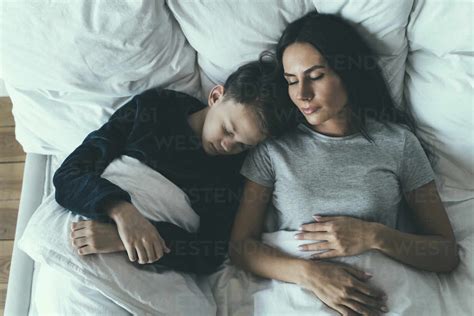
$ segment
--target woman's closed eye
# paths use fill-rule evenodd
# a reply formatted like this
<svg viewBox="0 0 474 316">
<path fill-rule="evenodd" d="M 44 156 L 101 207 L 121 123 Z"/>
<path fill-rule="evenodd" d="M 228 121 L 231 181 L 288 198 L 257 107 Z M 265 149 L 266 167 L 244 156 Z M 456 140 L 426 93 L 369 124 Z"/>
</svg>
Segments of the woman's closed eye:
<svg viewBox="0 0 474 316">
<path fill-rule="evenodd" d="M 324 74 L 321 74 L 321 75 L 313 77 L 309 77 L 310 80 L 315 81 L 320 79 L 324 77 Z M 294 80 L 296 81 L 287 80 L 288 85 L 293 85 L 298 83 L 298 81 Z"/>
<path fill-rule="evenodd" d="M 309 77 L 310 80 L 315 81 L 320 79 L 325 76 L 323 75 L 325 74 L 321 74 L 321 75 L 314 77 Z"/>
</svg>

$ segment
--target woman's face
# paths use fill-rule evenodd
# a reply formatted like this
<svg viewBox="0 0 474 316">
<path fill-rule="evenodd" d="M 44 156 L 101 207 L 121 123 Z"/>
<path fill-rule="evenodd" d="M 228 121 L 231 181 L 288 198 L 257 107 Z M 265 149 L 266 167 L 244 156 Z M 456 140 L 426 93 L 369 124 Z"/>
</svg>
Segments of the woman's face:
<svg viewBox="0 0 474 316">
<path fill-rule="evenodd" d="M 336 124 L 347 123 L 347 115 L 346 106 L 348 99 L 346 90 L 342 81 L 338 75 L 331 69 L 319 51 L 310 44 L 306 43 L 295 43 L 290 45 L 284 50 L 283 57 L 284 76 L 288 83 L 288 91 L 291 99 L 305 117 L 308 123 L 314 127 L 330 126 Z"/>
</svg>

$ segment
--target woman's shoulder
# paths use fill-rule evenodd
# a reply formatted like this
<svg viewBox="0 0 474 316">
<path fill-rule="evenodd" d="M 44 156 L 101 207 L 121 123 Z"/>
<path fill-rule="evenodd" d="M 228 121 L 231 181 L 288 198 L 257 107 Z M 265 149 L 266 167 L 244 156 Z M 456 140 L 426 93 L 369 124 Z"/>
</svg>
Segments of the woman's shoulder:
<svg viewBox="0 0 474 316">
<path fill-rule="evenodd" d="M 281 149 L 286 149 L 290 150 L 301 141 L 301 137 L 306 134 L 298 127 L 292 129 L 277 137 L 271 137 L 261 144 L 268 150 L 280 148 Z"/>
<path fill-rule="evenodd" d="M 272 157 L 272 159 L 278 160 L 282 156 L 287 156 L 289 152 L 297 152 L 297 143 L 300 142 L 299 135 L 302 132 L 294 129 L 276 137 L 271 137 L 260 143 L 249 151 L 253 157 Z"/>
<path fill-rule="evenodd" d="M 376 143 L 381 142 L 386 144 L 388 143 L 393 145 L 397 144 L 403 146 L 408 137 L 409 139 L 417 138 L 412 131 L 406 125 L 402 124 L 395 123 L 389 122 L 381 122 L 372 120 L 367 123 L 369 135 L 373 137 Z"/>
</svg>

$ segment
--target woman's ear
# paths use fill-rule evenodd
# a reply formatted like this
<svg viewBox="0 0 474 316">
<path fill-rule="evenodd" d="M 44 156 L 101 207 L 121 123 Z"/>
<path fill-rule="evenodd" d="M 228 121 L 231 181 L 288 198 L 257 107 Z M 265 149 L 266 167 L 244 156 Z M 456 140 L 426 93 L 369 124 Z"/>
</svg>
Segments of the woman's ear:
<svg viewBox="0 0 474 316">
<path fill-rule="evenodd" d="M 209 94 L 208 99 L 208 105 L 212 107 L 216 102 L 218 100 L 224 95 L 224 87 L 221 85 L 217 85 L 213 87 Z"/>
</svg>

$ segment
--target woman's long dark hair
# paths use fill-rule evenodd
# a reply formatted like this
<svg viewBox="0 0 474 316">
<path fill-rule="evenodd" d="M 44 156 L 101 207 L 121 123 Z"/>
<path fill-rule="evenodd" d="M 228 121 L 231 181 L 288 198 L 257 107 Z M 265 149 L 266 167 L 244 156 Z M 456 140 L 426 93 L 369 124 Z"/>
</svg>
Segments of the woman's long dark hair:
<svg viewBox="0 0 474 316">
<path fill-rule="evenodd" d="M 277 45 L 276 56 L 280 71 L 280 77 L 283 78 L 283 70 L 282 59 L 285 48 L 294 43 L 309 43 L 319 51 L 333 70 L 339 75 L 346 89 L 348 96 L 348 105 L 351 110 L 353 119 L 351 123 L 367 140 L 373 141 L 366 129 L 366 121 L 368 117 L 384 123 L 389 122 L 406 125 L 416 136 L 417 126 L 410 112 L 398 109 L 395 105 L 380 68 L 377 63 L 375 54 L 351 25 L 340 17 L 329 14 L 320 14 L 316 12 L 312 12 L 289 24 L 283 33 Z M 420 140 L 428 158 L 432 156 L 426 145 Z"/>
</svg>

